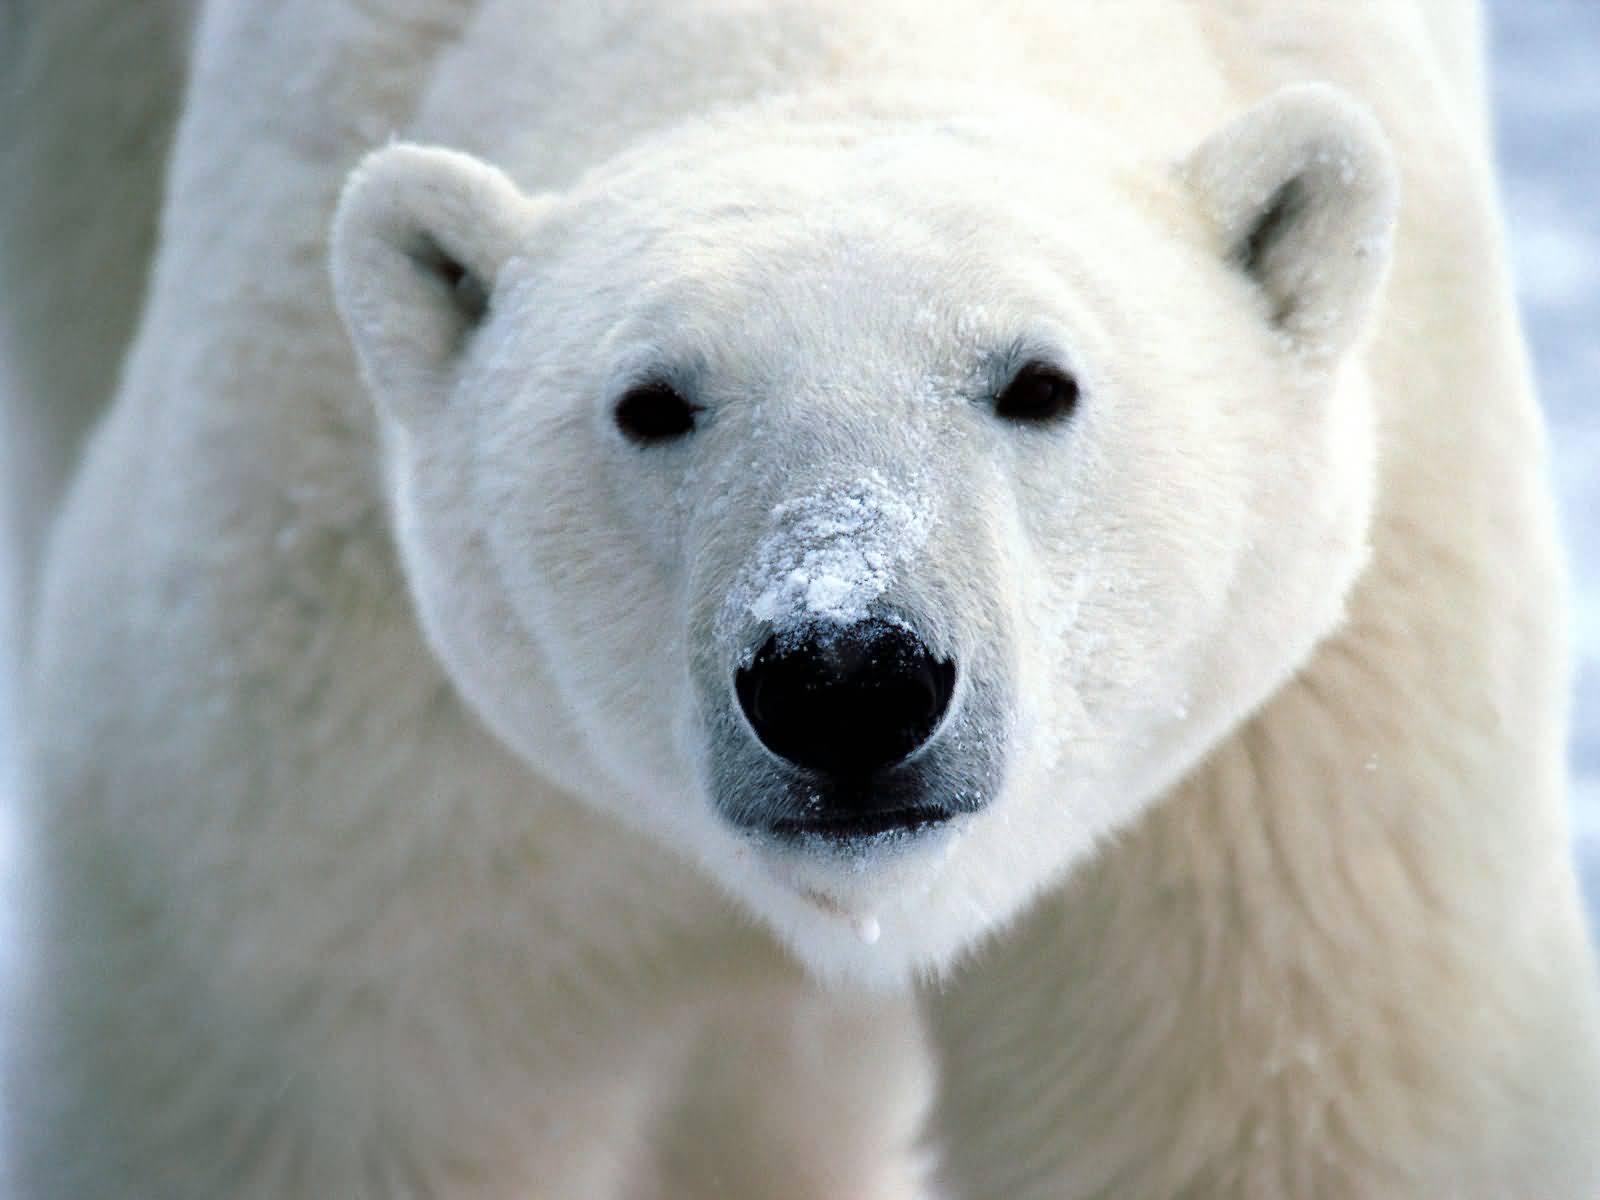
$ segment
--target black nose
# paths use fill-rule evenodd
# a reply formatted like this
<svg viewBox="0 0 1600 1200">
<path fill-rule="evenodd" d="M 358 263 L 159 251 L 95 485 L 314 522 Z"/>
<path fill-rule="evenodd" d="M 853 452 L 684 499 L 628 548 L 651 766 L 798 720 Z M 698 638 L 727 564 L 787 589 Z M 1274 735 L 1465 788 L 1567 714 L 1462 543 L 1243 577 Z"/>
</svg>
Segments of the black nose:
<svg viewBox="0 0 1600 1200">
<path fill-rule="evenodd" d="M 739 702 L 758 737 L 773 753 L 797 765 L 833 775 L 859 776 L 902 760 L 929 739 L 949 705 L 955 681 L 955 664 L 935 658 L 908 630 L 875 619 L 841 630 L 820 630 L 793 644 L 769 637 L 748 667 L 738 670 L 735 682 Z"/>
</svg>

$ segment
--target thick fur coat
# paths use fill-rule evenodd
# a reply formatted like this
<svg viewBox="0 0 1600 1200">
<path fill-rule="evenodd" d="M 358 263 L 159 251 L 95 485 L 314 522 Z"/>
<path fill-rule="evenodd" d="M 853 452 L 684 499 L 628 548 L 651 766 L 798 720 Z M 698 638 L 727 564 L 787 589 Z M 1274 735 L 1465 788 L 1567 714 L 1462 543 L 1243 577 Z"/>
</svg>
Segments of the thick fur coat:
<svg viewBox="0 0 1600 1200">
<path fill-rule="evenodd" d="M 1485 127 L 1478 13 L 1467 1 L 1147 0 L 1115 5 L 462 0 L 13 6 L 0 233 L 15 446 L 28 445 L 24 547 L 81 453 L 30 608 L 29 974 L 11 1009 L 6 1132 L 17 1197 L 425 1196 L 1592 1197 L 1600 1186 L 1600 1003 L 1564 829 L 1562 586 L 1538 420 L 1508 286 Z M 808 812 L 791 768 L 759 747 L 734 692 L 761 639 L 809 636 L 888 612 L 958 670 L 954 700 L 907 788 L 951 808 L 940 828 L 838 848 L 764 834 Z M 1005 389 L 1042 364 L 1077 389 L 1059 420 L 1008 421 Z M 686 429 L 646 446 L 618 422 L 639 394 L 683 400 Z"/>
</svg>

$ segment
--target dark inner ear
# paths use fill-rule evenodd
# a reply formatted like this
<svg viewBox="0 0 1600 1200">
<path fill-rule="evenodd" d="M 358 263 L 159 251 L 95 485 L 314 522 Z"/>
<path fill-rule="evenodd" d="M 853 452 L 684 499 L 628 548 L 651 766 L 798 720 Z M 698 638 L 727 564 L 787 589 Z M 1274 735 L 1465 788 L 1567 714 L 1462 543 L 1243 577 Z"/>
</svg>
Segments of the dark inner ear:
<svg viewBox="0 0 1600 1200">
<path fill-rule="evenodd" d="M 1303 178 L 1295 177 L 1281 185 L 1263 207 L 1249 230 L 1234 249 L 1231 256 L 1238 266 L 1268 292 L 1276 304 L 1271 318 L 1275 325 L 1283 325 L 1294 313 L 1294 297 L 1280 293 L 1272 287 L 1268 272 L 1267 257 L 1282 238 L 1300 219 L 1308 203 L 1307 189 Z"/>
<path fill-rule="evenodd" d="M 489 304 L 489 289 L 482 279 L 429 235 L 421 234 L 407 255 L 418 270 L 436 282 L 443 289 L 462 320 L 464 330 L 470 331 L 480 325 L 487 313 Z"/>
</svg>

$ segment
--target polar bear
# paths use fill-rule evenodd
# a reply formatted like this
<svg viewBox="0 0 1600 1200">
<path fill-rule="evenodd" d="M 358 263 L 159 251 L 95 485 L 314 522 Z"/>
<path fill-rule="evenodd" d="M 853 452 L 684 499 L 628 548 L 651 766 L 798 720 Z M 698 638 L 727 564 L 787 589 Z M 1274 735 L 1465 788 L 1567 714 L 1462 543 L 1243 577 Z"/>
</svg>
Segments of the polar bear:
<svg viewBox="0 0 1600 1200">
<path fill-rule="evenodd" d="M 1600 1004 L 1562 826 L 1560 572 L 1491 188 L 1472 6 L 1144 0 L 1117 6 L 626 0 L 544 7 L 522 0 L 212 1 L 121 19 L 118 54 L 148 39 L 187 81 L 139 330 L 51 539 L 29 658 L 35 953 L 7 1079 L 19 1196 L 1589 1196 L 1600 1181 Z M 106 35 L 26 4 L 16 18 L 46 64 L 15 121 L 51 121 L 53 87 L 96 96 Z M 163 106 L 149 101 L 144 141 L 160 150 Z M 59 341 L 15 339 L 24 367 Z M 48 136 L 14 140 L 48 168 Z M 75 282 L 44 280 L 42 313 Z"/>
</svg>

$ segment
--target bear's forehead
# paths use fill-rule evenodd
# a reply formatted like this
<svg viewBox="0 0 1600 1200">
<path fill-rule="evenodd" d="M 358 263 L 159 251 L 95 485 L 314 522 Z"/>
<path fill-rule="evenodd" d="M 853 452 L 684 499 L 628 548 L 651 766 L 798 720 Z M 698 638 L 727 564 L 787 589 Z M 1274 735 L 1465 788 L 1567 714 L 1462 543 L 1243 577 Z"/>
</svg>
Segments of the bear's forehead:
<svg viewBox="0 0 1600 1200">
<path fill-rule="evenodd" d="M 673 146 L 671 154 L 609 167 L 570 192 L 524 255 L 519 324 L 536 330 L 542 347 L 567 346 L 597 370 L 642 353 L 746 381 L 800 368 L 816 387 L 836 371 L 861 387 L 872 374 L 913 371 L 966 378 L 1023 343 L 1068 347 L 1086 359 L 1135 334 L 1148 338 L 1189 305 L 1155 303 L 1148 280 L 1161 277 L 1168 297 L 1189 273 L 1181 259 L 1201 257 L 1180 245 L 1161 174 L 1110 156 L 1082 162 L 1015 164 L 1015 154 L 991 156 L 979 137 L 904 124 L 872 137 L 757 140 L 685 167 L 700 148 Z M 947 159 L 922 151 L 947 144 L 955 148 Z"/>
<path fill-rule="evenodd" d="M 781 230 L 769 239 L 679 243 L 659 256 L 646 284 L 611 321 L 616 343 L 646 345 L 659 357 L 699 365 L 712 376 L 749 378 L 755 374 L 775 385 L 792 373 L 817 386 L 836 375 L 839 386 L 869 387 L 872 377 L 914 369 L 966 376 L 1009 352 L 1020 339 L 1055 344 L 1070 340 L 1056 329 L 1070 304 L 1061 279 L 1022 263 L 993 262 L 955 246 L 907 244 L 905 237 L 881 237 L 870 222 L 840 221 L 802 230 Z"/>
<path fill-rule="evenodd" d="M 841 178 L 837 186 L 753 187 L 708 180 L 689 198 L 604 203 L 575 213 L 576 230 L 563 230 L 548 239 L 561 277 L 585 289 L 602 282 L 631 311 L 674 308 L 757 313 L 778 307 L 848 314 L 918 313 L 923 320 L 952 308 L 1037 306 L 1064 283 L 1108 275 L 1140 244 L 1156 241 L 1155 231 L 1138 228 L 1121 212 L 1108 221 L 1082 194 L 1049 200 L 1049 207 L 1019 199 L 1002 187 L 940 186 L 932 182 Z"/>
</svg>

